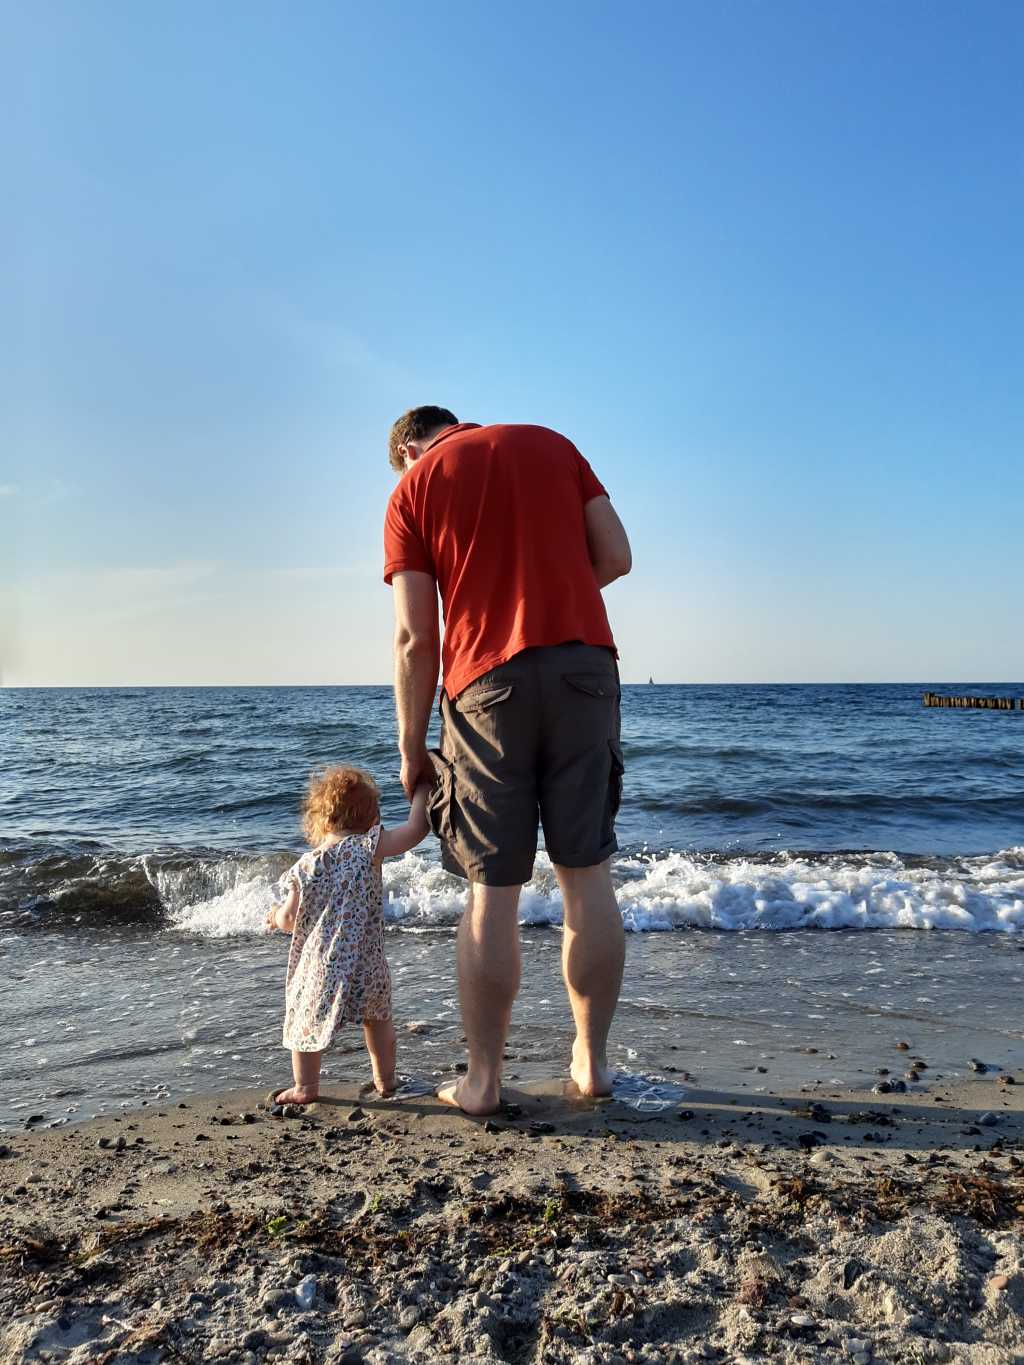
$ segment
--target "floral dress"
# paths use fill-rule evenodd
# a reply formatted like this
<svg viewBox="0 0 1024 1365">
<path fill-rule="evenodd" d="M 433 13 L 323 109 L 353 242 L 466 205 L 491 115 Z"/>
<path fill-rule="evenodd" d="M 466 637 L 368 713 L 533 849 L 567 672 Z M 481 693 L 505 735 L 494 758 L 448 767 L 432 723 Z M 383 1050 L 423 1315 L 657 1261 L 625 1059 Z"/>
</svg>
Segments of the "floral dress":
<svg viewBox="0 0 1024 1365">
<path fill-rule="evenodd" d="M 302 1052 L 320 1051 L 328 1047 L 343 1024 L 391 1018 L 391 979 L 384 952 L 383 888 L 380 867 L 372 862 L 382 832 L 379 823 L 363 834 L 347 836 L 335 844 L 309 851 L 282 877 L 278 885 L 279 901 L 296 885 L 300 896 L 288 959 L 283 1046 Z"/>
</svg>

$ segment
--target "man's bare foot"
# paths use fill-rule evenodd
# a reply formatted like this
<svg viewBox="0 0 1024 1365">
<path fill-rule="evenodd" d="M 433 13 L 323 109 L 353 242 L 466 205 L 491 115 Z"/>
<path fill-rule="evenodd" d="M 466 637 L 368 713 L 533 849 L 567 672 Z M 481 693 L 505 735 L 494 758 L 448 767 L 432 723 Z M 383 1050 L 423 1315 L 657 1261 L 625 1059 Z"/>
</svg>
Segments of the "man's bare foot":
<svg viewBox="0 0 1024 1365">
<path fill-rule="evenodd" d="M 273 1103 L 280 1105 L 304 1105 L 311 1104 L 317 1101 L 319 1097 L 318 1089 L 299 1086 L 293 1086 L 275 1093 L 273 1097 Z"/>
<path fill-rule="evenodd" d="M 584 1051 L 577 1039 L 573 1045 L 570 1072 L 571 1077 L 581 1095 L 589 1099 L 612 1095 L 613 1074 L 610 1068 L 603 1062 L 599 1064 Z"/>
<path fill-rule="evenodd" d="M 468 1115 L 480 1117 L 488 1116 L 500 1111 L 500 1091 L 494 1090 L 490 1091 L 471 1085 L 467 1076 L 438 1088 L 436 1094 L 441 1102 L 461 1110 Z"/>
</svg>

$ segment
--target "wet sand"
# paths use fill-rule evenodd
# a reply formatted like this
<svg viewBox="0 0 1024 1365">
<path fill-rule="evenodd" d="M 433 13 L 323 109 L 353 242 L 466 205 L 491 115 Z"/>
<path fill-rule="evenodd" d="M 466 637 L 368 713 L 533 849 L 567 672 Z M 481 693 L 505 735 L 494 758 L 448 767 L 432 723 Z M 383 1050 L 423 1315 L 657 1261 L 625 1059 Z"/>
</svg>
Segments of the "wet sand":
<svg viewBox="0 0 1024 1365">
<path fill-rule="evenodd" d="M 880 1065 L 899 1065 L 893 1044 L 904 1038 L 929 1061 L 928 1079 L 971 1078 L 968 1059 L 979 1056 L 992 1068 L 1024 1069 L 1020 1000 L 1024 990 L 1024 952 L 1014 936 L 853 931 L 793 934 L 700 932 L 628 935 L 625 985 L 612 1033 L 610 1060 L 617 1070 L 694 1077 L 704 1087 L 771 1097 L 815 1082 L 825 1089 L 872 1086 Z M 113 941 L 108 933 L 57 940 L 43 936 L 3 942 L 7 987 L 0 997 L 0 1035 L 12 1044 L 0 1051 L 0 1142 L 39 1112 L 46 1123 L 75 1121 L 153 1102 L 159 1091 L 200 1094 L 262 1085 L 289 1065 L 281 1047 L 281 1017 L 287 938 L 135 938 Z M 388 934 L 388 956 L 395 983 L 400 1069 L 437 1081 L 464 1051 L 454 980 L 454 942 L 450 932 Z M 514 1086 L 565 1074 L 573 1032 L 561 976 L 561 934 L 536 927 L 523 932 L 523 983 L 509 1031 L 506 1077 Z M 333 1085 L 356 1083 L 364 1076 L 362 1032 L 352 1028 L 325 1057 L 325 1074 Z M 54 985 L 40 992 L 40 978 Z"/>
<path fill-rule="evenodd" d="M 619 1102 L 574 1101 L 557 1082 L 533 1082 L 509 1088 L 510 1111 L 489 1122 L 468 1120 L 427 1097 L 380 1101 L 344 1084 L 294 1120 L 272 1119 L 253 1090 L 160 1101 L 162 1106 L 55 1129 L 4 1134 L 0 1171 L 0 1361 L 136 1362 L 276 1359 L 305 1362 L 570 1362 L 698 1361 L 1011 1362 L 1024 1358 L 1024 1074 L 1012 1085 L 989 1076 L 937 1084 L 915 1095 L 793 1090 L 778 1096 L 690 1089 L 682 1103 L 651 1115 Z"/>
</svg>

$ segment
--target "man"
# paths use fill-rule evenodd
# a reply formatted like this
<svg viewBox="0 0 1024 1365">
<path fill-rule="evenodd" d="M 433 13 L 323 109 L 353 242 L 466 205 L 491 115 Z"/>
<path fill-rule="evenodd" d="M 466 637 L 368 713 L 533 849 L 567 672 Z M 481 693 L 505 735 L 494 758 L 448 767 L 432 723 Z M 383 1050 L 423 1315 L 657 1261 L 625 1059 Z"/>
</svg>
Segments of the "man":
<svg viewBox="0 0 1024 1365">
<path fill-rule="evenodd" d="M 460 423 L 448 409 L 422 406 L 405 414 L 392 428 L 388 455 L 401 480 L 389 501 L 385 525 L 385 580 L 393 585 L 395 613 L 395 686 L 403 785 L 409 797 L 424 776 L 437 780 L 427 807 L 446 869 L 469 879 L 469 901 L 458 931 L 457 965 L 461 1011 L 469 1048 L 466 1076 L 439 1091 L 441 1099 L 477 1116 L 498 1110 L 505 1039 L 521 973 L 517 913 L 521 886 L 532 876 L 539 818 L 564 900 L 563 970 L 576 1029 L 570 1075 L 584 1096 L 610 1093 L 607 1039 L 621 984 L 625 938 L 609 872 L 622 779 L 617 658 L 600 590 L 632 568 L 629 542 L 605 490 L 573 444 L 542 427 Z M 439 669 L 438 590 L 445 616 L 441 754 L 429 756 L 425 741 Z"/>
</svg>

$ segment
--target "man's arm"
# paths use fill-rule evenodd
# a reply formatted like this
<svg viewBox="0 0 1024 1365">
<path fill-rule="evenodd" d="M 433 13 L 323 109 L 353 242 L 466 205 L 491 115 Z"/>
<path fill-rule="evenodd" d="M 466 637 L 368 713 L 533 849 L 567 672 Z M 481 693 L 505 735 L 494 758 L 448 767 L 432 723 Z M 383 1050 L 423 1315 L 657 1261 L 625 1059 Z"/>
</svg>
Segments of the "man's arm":
<svg viewBox="0 0 1024 1365">
<path fill-rule="evenodd" d="M 409 570 L 395 573 L 392 580 L 395 618 L 394 654 L 395 673 L 394 680 L 401 760 L 401 783 L 411 801 L 419 781 L 433 781 L 433 770 L 426 750 L 426 734 L 435 697 L 439 670 L 440 652 L 436 583 L 431 574 Z"/>
<path fill-rule="evenodd" d="M 588 499 L 584 508 L 586 530 L 589 553 L 599 587 L 603 589 L 607 585 L 630 572 L 632 565 L 631 548 L 624 528 L 607 495 Z"/>
</svg>

